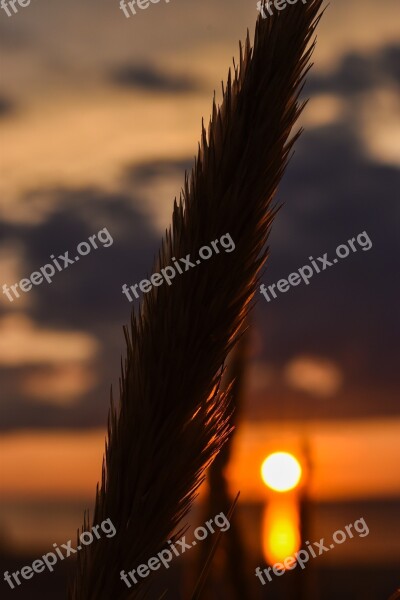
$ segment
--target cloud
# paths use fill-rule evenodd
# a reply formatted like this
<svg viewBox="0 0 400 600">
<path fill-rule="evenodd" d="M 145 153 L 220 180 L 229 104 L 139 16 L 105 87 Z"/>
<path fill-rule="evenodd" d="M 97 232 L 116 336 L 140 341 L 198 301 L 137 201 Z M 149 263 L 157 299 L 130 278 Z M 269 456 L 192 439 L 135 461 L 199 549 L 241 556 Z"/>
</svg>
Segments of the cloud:
<svg viewBox="0 0 400 600">
<path fill-rule="evenodd" d="M 400 59 L 400 46 L 395 44 L 382 47 L 380 51 L 367 54 L 352 51 L 346 54 L 333 72 L 321 74 L 315 71 L 311 71 L 307 78 L 305 89 L 305 94 L 329 93 L 342 95 L 348 97 L 355 94 L 369 91 L 377 87 L 389 84 L 387 82 L 400 83 L 399 63 Z"/>
<path fill-rule="evenodd" d="M 287 364 L 284 370 L 284 376 L 288 385 L 296 389 L 305 391 L 314 396 L 321 397 L 329 397 L 335 394 L 339 390 L 342 383 L 342 375 L 340 369 L 331 361 L 323 359 L 320 357 L 298 356 Z"/>
<path fill-rule="evenodd" d="M 128 321 L 132 307 L 121 292 L 122 284 L 140 281 L 150 270 L 160 240 L 149 221 L 135 206 L 140 204 L 140 196 L 118 192 L 112 193 L 92 188 L 76 189 L 46 189 L 33 191 L 29 197 L 32 206 L 37 200 L 42 206 L 41 218 L 35 223 L 0 224 L 1 251 L 0 258 L 5 259 L 1 283 L 12 284 L 46 264 L 51 254 L 58 255 L 68 250 L 73 251 L 79 243 L 106 226 L 115 241 L 109 248 L 100 247 L 56 276 L 51 284 L 43 283 L 24 295 L 25 305 L 2 303 L 0 317 L 8 326 L 0 340 L 0 374 L 2 381 L 1 427 L 5 430 L 16 427 L 88 427 L 105 424 L 108 406 L 110 382 L 117 383 L 121 355 L 124 349 L 122 325 Z M 76 363 L 84 359 L 85 340 L 95 340 L 97 352 L 79 369 Z M 46 410 L 38 410 L 38 402 L 46 403 Z M 18 257 L 13 261 L 13 250 L 18 248 Z M 8 343 L 12 343 L 12 353 L 8 353 Z M 25 312 L 17 320 L 18 311 Z M 8 311 L 13 308 L 12 319 Z"/>
<path fill-rule="evenodd" d="M 398 83 L 400 83 L 400 45 L 396 45 L 392 44 L 394 45 L 389 45 L 383 48 L 380 55 L 380 64 L 385 73 L 389 74 Z"/>
<path fill-rule="evenodd" d="M 396 391 L 400 383 L 397 365 L 400 359 L 398 340 L 396 264 L 398 253 L 398 233 L 396 227 L 399 217 L 399 210 L 396 191 L 400 186 L 400 173 L 393 167 L 377 163 L 365 155 L 353 123 L 353 115 L 351 110 L 339 123 L 306 131 L 300 140 L 279 191 L 277 201 L 285 203 L 273 226 L 270 241 L 270 259 L 262 280 L 267 286 L 278 281 L 309 262 L 309 258 L 334 253 L 337 246 L 366 230 L 374 244 L 369 252 L 360 250 L 333 267 L 313 277 L 309 285 L 296 287 L 269 303 L 259 297 L 257 309 L 258 320 L 265 345 L 263 359 L 272 366 L 282 367 L 297 354 L 324 358 L 334 363 L 342 373 L 346 384 L 328 410 L 321 406 L 319 414 L 327 418 L 361 415 L 398 414 Z M 297 391 L 288 392 L 275 388 L 271 394 L 284 399 L 286 411 L 299 417 L 312 416 L 315 410 L 314 403 L 303 400 Z M 280 407 L 278 403 L 268 407 L 270 414 L 280 415 Z M 260 403 L 255 414 L 263 413 L 261 396 L 254 405 Z"/>
<path fill-rule="evenodd" d="M 151 65 L 127 64 L 115 68 L 110 75 L 110 80 L 117 85 L 126 88 L 162 93 L 185 93 L 198 91 L 201 87 L 199 83 L 190 77 L 166 73 Z"/>
<path fill-rule="evenodd" d="M 173 207 L 173 199 L 178 197 L 183 184 L 185 171 L 190 172 L 193 162 L 190 158 L 176 158 L 178 159 L 166 160 L 162 159 L 142 162 L 126 168 L 123 175 L 123 182 L 127 188 L 132 187 L 143 199 L 143 205 L 150 220 L 159 231 L 160 237 L 164 234 L 165 230 L 170 224 Z M 167 200 L 161 203 L 161 199 Z"/>
<path fill-rule="evenodd" d="M 312 102 L 308 104 L 302 116 L 302 126 L 308 129 L 312 127 L 320 127 L 330 125 L 342 119 L 345 113 L 346 105 L 343 99 L 337 95 L 322 93 L 322 94 L 313 95 Z"/>
<path fill-rule="evenodd" d="M 177 173 L 183 179 L 183 175 L 185 171 L 189 171 L 193 165 L 193 159 L 190 157 L 182 157 L 184 158 L 170 160 L 164 159 L 157 159 L 138 163 L 129 166 L 125 169 L 124 176 L 125 179 L 136 184 L 141 183 L 152 183 L 155 178 L 161 177 L 175 176 Z"/>
<path fill-rule="evenodd" d="M 0 119 L 7 118 L 9 115 L 14 113 L 16 106 L 10 99 L 5 97 L 5 96 L 0 95 Z"/>
<path fill-rule="evenodd" d="M 27 317 L 21 314 L 8 314 L 0 319 L 0 366 L 14 367 L 23 365 L 42 364 L 55 364 L 70 360 L 83 361 L 93 360 L 97 352 L 98 345 L 95 339 L 88 335 L 81 332 L 76 332 L 44 329 L 39 327 Z"/>
<path fill-rule="evenodd" d="M 351 94 L 338 98 L 338 85 L 332 93 L 320 90 L 320 125 L 306 131 L 296 146 L 296 154 L 285 175 L 277 200 L 285 203 L 273 227 L 270 240 L 271 254 L 263 280 L 268 286 L 308 262 L 308 257 L 334 252 L 337 245 L 366 230 L 374 242 L 370 252 L 360 251 L 334 267 L 313 278 L 310 285 L 294 288 L 268 304 L 259 296 L 255 324 L 263 344 L 258 353 L 259 369 L 249 413 L 258 417 L 281 417 L 283 405 L 287 413 L 299 418 L 313 418 L 317 403 L 320 417 L 328 419 L 355 416 L 393 415 L 399 412 L 396 390 L 400 382 L 397 366 L 399 361 L 396 292 L 398 241 L 395 225 L 400 213 L 395 192 L 400 186 L 399 171 L 367 154 L 357 121 L 359 107 Z M 93 187 L 37 189 L 25 197 L 25 206 L 41 217 L 33 222 L 0 224 L 0 235 L 9 257 L 11 248 L 19 248 L 17 261 L 7 261 L 7 277 L 16 273 L 23 277 L 47 262 L 51 253 L 63 253 L 106 226 L 115 240 L 112 247 L 95 251 L 57 276 L 51 285 L 42 285 L 29 293 L 29 305 L 23 309 L 39 330 L 83 333 L 98 341 L 100 351 L 94 365 L 94 387 L 77 386 L 74 403 L 56 399 L 42 411 L 37 409 L 27 388 L 17 387 L 15 379 L 33 381 L 30 365 L 1 368 L 4 399 L 2 410 L 2 427 L 89 427 L 105 424 L 109 385 L 117 382 L 120 356 L 124 348 L 121 326 L 128 321 L 132 307 L 121 293 L 122 283 L 136 283 L 150 274 L 160 237 L 148 215 L 151 211 L 162 213 L 164 221 L 169 223 L 171 206 L 159 198 L 172 198 L 182 184 L 184 170 L 191 167 L 192 159 L 184 154 L 167 160 L 150 160 L 126 166 L 117 190 L 112 192 Z M 338 367 L 346 383 L 339 391 L 334 403 L 319 403 L 296 388 L 290 388 L 277 376 L 294 357 L 305 355 L 327 360 Z M 386 49 L 386 70 L 394 74 L 393 51 Z M 40 372 L 53 386 L 55 369 Z M 356 80 L 359 89 L 367 77 L 364 71 Z M 277 400 L 265 407 L 265 392 Z M 158 193 L 162 186 L 170 186 L 172 195 Z M 66 370 L 61 377 L 70 385 Z M 82 381 L 84 376 L 76 373 L 76 379 Z"/>
<path fill-rule="evenodd" d="M 87 330 L 108 324 L 109 320 L 120 323 L 129 313 L 130 307 L 121 291 L 122 284 L 141 280 L 151 267 L 158 245 L 158 238 L 146 217 L 135 208 L 135 204 L 140 204 L 140 200 L 121 193 L 107 193 L 91 188 L 78 189 L 40 190 L 30 195 L 31 204 L 35 202 L 35 196 L 48 206 L 48 212 L 43 212 L 43 218 L 37 224 L 8 224 L 0 227 L 0 236 L 3 240 L 4 247 L 22 246 L 24 261 L 18 263 L 18 270 L 24 278 L 49 262 L 51 255 L 58 256 L 69 250 L 72 257 L 78 244 L 106 226 L 114 240 L 113 246 L 99 248 L 55 276 L 51 284 L 43 283 L 26 295 L 35 299 L 31 314 L 39 322 L 50 323 Z M 64 309 L 67 298 L 68 310 Z M 6 281 L 9 285 L 15 281 Z"/>
<path fill-rule="evenodd" d="M 38 403 L 67 406 L 77 402 L 95 387 L 98 379 L 91 368 L 84 364 L 66 362 L 65 364 L 53 365 L 48 367 L 37 369 L 32 373 L 27 373 L 21 383 L 21 392 Z"/>
</svg>

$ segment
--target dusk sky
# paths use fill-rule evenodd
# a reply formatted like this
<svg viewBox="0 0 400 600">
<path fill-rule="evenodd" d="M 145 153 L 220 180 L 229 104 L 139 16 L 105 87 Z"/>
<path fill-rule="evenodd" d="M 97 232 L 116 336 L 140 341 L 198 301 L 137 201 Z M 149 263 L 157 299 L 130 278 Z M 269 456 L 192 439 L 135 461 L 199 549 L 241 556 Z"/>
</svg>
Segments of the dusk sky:
<svg viewBox="0 0 400 600">
<path fill-rule="evenodd" d="M 132 285 L 151 274 L 160 239 L 170 222 L 173 204 L 197 150 L 202 117 L 208 121 L 214 89 L 220 101 L 222 83 L 248 27 L 252 32 L 257 13 L 255 1 L 165 0 L 126 19 L 116 2 L 34 0 L 10 19 L 0 10 L 0 128 L 1 150 L 0 213 L 0 286 L 14 284 L 49 262 L 50 255 L 60 256 L 105 227 L 113 239 L 112 246 L 99 248 L 12 302 L 0 293 L 0 497 L 0 536 L 16 551 L 45 547 L 74 534 L 85 507 L 91 505 L 100 474 L 111 384 L 117 391 L 121 356 L 125 350 L 122 329 L 139 300 L 130 303 L 122 293 L 122 284 Z M 305 438 L 311 449 L 315 469 L 311 492 L 316 501 L 396 501 L 400 499 L 399 309 L 400 151 L 400 5 L 394 0 L 333 0 L 318 29 L 318 42 L 303 96 L 311 98 L 299 122 L 306 129 L 297 145 L 276 198 L 282 206 L 271 231 L 269 260 L 261 281 L 268 287 L 310 262 L 309 257 L 334 256 L 336 247 L 366 231 L 372 248 L 359 249 L 333 266 L 269 302 L 258 292 L 253 317 L 244 411 L 235 442 L 230 478 L 233 490 L 241 488 L 243 502 L 261 502 L 266 494 L 259 475 L 260 461 L 278 446 L 300 453 Z M 385 545 L 376 538 L 369 540 L 369 550 L 379 562 L 400 551 L 400 536 Z M 382 520 L 382 531 L 400 530 L 399 518 L 396 523 Z"/>
</svg>

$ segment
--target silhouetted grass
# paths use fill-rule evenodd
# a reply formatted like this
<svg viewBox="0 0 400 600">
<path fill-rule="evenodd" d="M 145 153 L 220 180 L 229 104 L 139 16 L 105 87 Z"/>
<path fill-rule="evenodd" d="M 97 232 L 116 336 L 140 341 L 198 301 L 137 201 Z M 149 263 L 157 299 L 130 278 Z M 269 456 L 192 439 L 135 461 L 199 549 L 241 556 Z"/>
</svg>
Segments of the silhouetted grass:
<svg viewBox="0 0 400 600">
<path fill-rule="evenodd" d="M 195 256 L 201 246 L 226 233 L 231 235 L 236 245 L 234 253 L 214 255 L 210 261 L 175 278 L 172 285 L 155 288 L 145 296 L 138 315 L 133 315 L 130 327 L 126 329 L 127 355 L 123 365 L 118 407 L 111 406 L 102 482 L 97 494 L 94 524 L 110 517 L 119 532 L 114 538 L 98 541 L 79 552 L 77 573 L 69 598 L 83 600 L 137 597 L 137 586 L 130 591 L 120 579 L 120 570 L 129 571 L 156 555 L 171 537 L 190 508 L 207 467 L 226 441 L 229 435 L 230 391 L 220 391 L 220 381 L 224 363 L 247 316 L 267 254 L 265 245 L 276 211 L 272 201 L 298 133 L 289 137 L 302 108 L 298 101 L 301 85 L 308 69 L 313 46 L 310 42 L 317 24 L 322 0 L 310 0 L 307 4 L 298 3 L 266 20 L 258 18 L 253 49 L 248 35 L 237 66 L 229 73 L 221 107 L 213 106 L 208 135 L 203 127 L 197 160 L 174 209 L 171 226 L 162 243 L 156 271 L 172 263 L 172 257 Z M 140 581 L 145 591 L 152 580 L 151 576 Z"/>
</svg>

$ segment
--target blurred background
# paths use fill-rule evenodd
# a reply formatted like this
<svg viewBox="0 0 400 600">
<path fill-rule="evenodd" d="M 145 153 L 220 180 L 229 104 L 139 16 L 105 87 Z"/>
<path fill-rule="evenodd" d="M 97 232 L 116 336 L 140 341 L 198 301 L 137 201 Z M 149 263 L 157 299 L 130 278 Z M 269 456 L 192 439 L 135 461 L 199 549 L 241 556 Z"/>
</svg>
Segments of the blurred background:
<svg viewBox="0 0 400 600">
<path fill-rule="evenodd" d="M 114 240 L 113 246 L 98 249 L 12 303 L 0 293 L 0 497 L 0 586 L 2 598 L 62 598 L 72 560 L 58 565 L 54 573 L 41 573 L 13 592 L 3 580 L 3 572 L 19 569 L 75 536 L 85 508 L 91 508 L 101 469 L 110 386 L 118 386 L 120 357 L 124 350 L 122 326 L 128 322 L 131 306 L 121 292 L 122 284 L 133 284 L 150 274 L 160 238 L 170 221 L 173 200 L 196 153 L 202 115 L 209 119 L 213 90 L 220 100 L 221 83 L 248 27 L 252 33 L 257 14 L 255 1 L 163 0 L 127 19 L 117 2 L 35 0 L 10 18 L 0 9 L 1 80 L 0 85 L 1 178 L 0 203 L 0 286 L 14 284 L 48 262 L 51 254 L 61 255 L 106 226 Z M 386 600 L 400 584 L 400 508 L 399 301 L 400 77 L 399 4 L 393 0 L 336 0 L 329 7 L 318 30 L 318 43 L 304 95 L 312 98 L 300 120 L 305 129 L 277 196 L 284 206 L 277 217 L 270 240 L 271 256 L 262 281 L 269 286 L 309 262 L 308 257 L 334 253 L 337 246 L 365 230 L 374 244 L 369 252 L 360 251 L 268 304 L 259 294 L 246 351 L 240 415 L 226 474 L 232 496 L 241 491 L 235 517 L 243 558 L 237 565 L 249 582 L 248 598 Z M 270 536 L 279 519 L 272 509 L 284 497 L 291 501 L 284 520 L 285 556 L 306 539 L 314 543 L 362 517 L 369 526 L 369 536 L 352 538 L 333 550 L 263 586 L 255 576 L 256 567 L 276 562 L 282 549 Z M 304 471 L 298 486 L 286 494 L 268 490 L 261 477 L 261 466 L 268 455 L 277 451 L 293 453 Z M 206 598 L 239 598 L 238 592 L 219 587 L 217 574 L 224 560 L 217 555 Z M 169 573 L 170 598 L 185 597 L 181 583 L 185 562 L 181 561 Z M 193 526 L 204 523 L 206 489 L 192 515 Z M 198 556 L 188 556 L 194 574 Z"/>
</svg>

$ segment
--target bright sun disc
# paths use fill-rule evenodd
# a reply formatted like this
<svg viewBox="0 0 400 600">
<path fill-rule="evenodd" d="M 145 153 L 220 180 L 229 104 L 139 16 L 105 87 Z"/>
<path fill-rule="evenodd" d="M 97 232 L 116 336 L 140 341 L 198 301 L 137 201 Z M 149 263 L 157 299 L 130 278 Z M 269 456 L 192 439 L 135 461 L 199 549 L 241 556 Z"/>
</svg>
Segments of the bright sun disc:
<svg viewBox="0 0 400 600">
<path fill-rule="evenodd" d="M 268 456 L 262 465 L 261 469 L 262 479 L 267 486 L 275 491 L 282 492 L 288 491 L 296 487 L 300 480 L 302 472 L 300 464 L 294 456 L 286 452 L 277 452 Z"/>
</svg>

